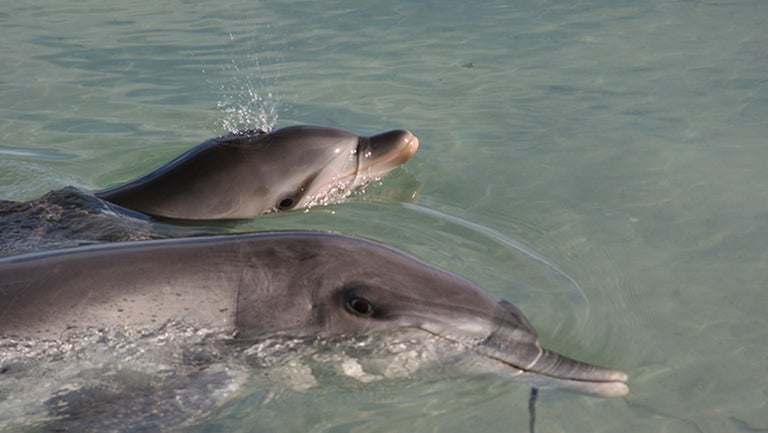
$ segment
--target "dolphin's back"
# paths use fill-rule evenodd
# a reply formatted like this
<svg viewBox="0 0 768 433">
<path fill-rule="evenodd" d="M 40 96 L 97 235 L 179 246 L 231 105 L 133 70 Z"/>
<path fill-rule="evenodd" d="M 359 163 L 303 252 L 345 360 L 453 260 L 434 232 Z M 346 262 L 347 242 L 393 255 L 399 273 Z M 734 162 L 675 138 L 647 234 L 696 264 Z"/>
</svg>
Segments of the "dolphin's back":
<svg viewBox="0 0 768 433">
<path fill-rule="evenodd" d="M 225 238 L 204 246 L 206 240 L 198 239 L 111 244 L 54 251 L 11 257 L 0 260 L 0 334 L 48 337 L 57 337 L 66 328 L 89 325 L 149 323 L 160 322 L 173 318 L 187 318 L 215 326 L 232 327 L 239 269 L 242 263 L 237 245 L 228 245 Z"/>
<path fill-rule="evenodd" d="M 249 176 L 256 177 L 259 165 L 249 163 L 255 153 L 252 148 L 250 152 L 245 144 L 260 137 L 263 132 L 254 135 L 238 134 L 208 140 L 190 149 L 163 165 L 131 181 L 94 193 L 101 199 L 145 214 L 172 217 L 198 219 L 213 211 L 216 206 L 222 206 L 219 202 L 226 203 L 226 207 L 239 200 L 241 187 L 253 188 L 254 179 L 244 183 L 240 179 Z M 212 215 L 204 219 L 216 217 Z"/>
</svg>

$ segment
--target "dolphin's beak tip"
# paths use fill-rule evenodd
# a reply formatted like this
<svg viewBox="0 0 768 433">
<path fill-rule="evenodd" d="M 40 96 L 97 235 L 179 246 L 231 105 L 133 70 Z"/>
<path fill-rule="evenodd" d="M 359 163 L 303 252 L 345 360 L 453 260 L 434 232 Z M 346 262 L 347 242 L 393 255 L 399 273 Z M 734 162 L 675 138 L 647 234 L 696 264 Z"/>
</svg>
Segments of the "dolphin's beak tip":
<svg viewBox="0 0 768 433">
<path fill-rule="evenodd" d="M 628 394 L 629 390 L 627 383 L 628 379 L 628 375 L 622 371 L 614 370 L 605 376 L 604 382 L 595 382 L 595 393 L 601 396 L 608 397 L 620 397 Z"/>
<path fill-rule="evenodd" d="M 565 380 L 561 382 L 552 384 L 553 388 L 560 388 L 594 396 L 608 398 L 621 397 L 629 393 L 629 388 L 626 382 L 626 374 L 623 380 L 619 378 L 614 379 L 607 379 L 603 381 L 591 381 Z"/>
<path fill-rule="evenodd" d="M 420 143 L 418 138 L 411 132 L 407 130 L 404 130 L 405 134 L 404 139 L 405 144 L 404 148 L 404 152 L 411 156 L 416 152 L 418 148 Z"/>
<path fill-rule="evenodd" d="M 562 388 L 602 397 L 619 397 L 625 395 L 629 392 L 628 382 L 628 375 L 622 371 L 581 362 L 545 349 L 533 367 L 528 369 L 528 372 L 538 377 L 541 382 L 556 388 Z"/>
<path fill-rule="evenodd" d="M 610 382 L 612 383 L 607 383 L 603 390 L 602 395 L 606 397 L 620 397 L 625 395 L 629 393 L 629 388 L 627 384 L 623 382 Z"/>
<path fill-rule="evenodd" d="M 388 172 L 407 161 L 414 155 L 418 148 L 419 144 L 419 140 L 412 132 L 402 129 L 388 131 L 384 133 L 369 137 L 370 148 L 374 151 L 369 157 L 372 162 L 371 165 L 377 166 L 379 170 L 384 173 Z"/>
</svg>

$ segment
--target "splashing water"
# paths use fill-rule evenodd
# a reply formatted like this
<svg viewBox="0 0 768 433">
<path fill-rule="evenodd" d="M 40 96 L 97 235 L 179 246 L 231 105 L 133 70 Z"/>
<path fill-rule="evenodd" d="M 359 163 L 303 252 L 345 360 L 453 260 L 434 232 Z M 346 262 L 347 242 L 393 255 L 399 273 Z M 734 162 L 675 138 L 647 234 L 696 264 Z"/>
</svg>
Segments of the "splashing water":
<svg viewBox="0 0 768 433">
<path fill-rule="evenodd" d="M 57 340 L 0 336 L 0 432 L 36 431 L 40 428 L 65 431 L 110 431 L 169 430 L 202 421 L 232 398 L 263 386 L 303 392 L 321 385 L 358 388 L 366 383 L 409 378 L 419 376 L 444 378 L 463 371 L 476 371 L 483 366 L 483 358 L 479 359 L 463 345 L 424 332 L 404 330 L 368 336 L 304 337 L 275 337 L 252 342 L 227 339 L 225 330 L 203 328 L 181 321 L 171 321 L 161 324 L 142 326 L 107 326 L 68 330 Z"/>
<path fill-rule="evenodd" d="M 199 328 L 179 322 L 169 322 L 158 326 L 134 327 L 97 327 L 68 331 L 58 340 L 0 336 L 0 432 L 39 431 L 39 428 L 64 431 L 136 431 L 149 427 L 156 429 L 169 425 L 183 424 L 210 411 L 240 387 L 248 375 L 233 362 L 221 362 L 227 358 L 217 343 L 221 338 L 220 330 Z"/>
<path fill-rule="evenodd" d="M 274 85 L 279 75 L 279 67 L 273 76 L 269 76 L 262 68 L 259 58 L 256 54 L 247 55 L 244 61 L 238 60 L 237 55 L 233 54 L 231 62 L 223 67 L 223 71 L 231 73 L 231 81 L 220 85 L 222 95 L 216 106 L 223 114 L 219 126 L 231 132 L 236 132 L 240 130 L 260 128 L 268 132 L 272 130 L 277 121 L 280 108 L 279 95 Z M 232 44 L 241 44 L 240 40 L 230 33 L 229 39 Z M 283 61 L 279 57 L 274 63 L 278 65 Z M 234 47 L 229 47 L 230 52 L 234 51 Z M 250 40 L 245 43 L 250 44 Z"/>
</svg>

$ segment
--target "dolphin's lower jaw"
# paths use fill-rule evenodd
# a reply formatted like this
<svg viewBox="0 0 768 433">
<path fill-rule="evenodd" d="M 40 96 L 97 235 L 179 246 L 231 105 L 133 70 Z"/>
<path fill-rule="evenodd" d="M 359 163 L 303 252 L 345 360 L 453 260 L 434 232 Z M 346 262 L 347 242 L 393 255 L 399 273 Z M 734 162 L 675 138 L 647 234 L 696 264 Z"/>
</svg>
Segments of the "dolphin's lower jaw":
<svg viewBox="0 0 768 433">
<path fill-rule="evenodd" d="M 541 349 L 541 354 L 533 364 L 527 367 L 522 367 L 508 361 L 496 354 L 487 356 L 502 364 L 508 369 L 512 369 L 511 373 L 518 379 L 537 387 L 554 388 L 562 389 L 604 397 L 617 397 L 625 395 L 630 391 L 626 383 L 628 378 L 626 374 L 620 371 L 589 364 L 574 360 L 559 354 L 545 349 Z"/>
<path fill-rule="evenodd" d="M 490 362 L 493 366 L 489 369 L 480 367 L 478 371 L 490 372 L 504 376 L 512 376 L 535 387 L 563 389 L 603 397 L 616 397 L 625 395 L 630 391 L 626 383 L 629 377 L 623 372 L 578 361 L 548 350 L 541 347 L 534 333 L 530 333 L 520 330 L 504 333 L 501 328 L 485 338 L 480 337 L 486 324 L 478 323 L 474 332 L 469 332 L 468 325 L 463 326 L 462 332 L 452 332 L 440 326 L 423 326 L 416 328 L 436 337 L 448 340 L 464 347 L 467 352 L 472 353 Z M 461 324 L 455 321 L 454 325 Z"/>
<path fill-rule="evenodd" d="M 546 349 L 540 345 L 536 331 L 518 308 L 504 300 L 499 300 L 495 309 L 488 313 L 488 317 L 494 317 L 490 321 L 475 317 L 469 317 L 464 320 L 453 319 L 448 326 L 422 325 L 422 329 L 463 344 L 469 349 L 497 364 L 494 372 L 507 376 L 515 376 L 536 386 L 566 389 L 603 397 L 613 397 L 625 395 L 629 392 L 626 374 L 620 371 L 580 362 Z"/>
</svg>

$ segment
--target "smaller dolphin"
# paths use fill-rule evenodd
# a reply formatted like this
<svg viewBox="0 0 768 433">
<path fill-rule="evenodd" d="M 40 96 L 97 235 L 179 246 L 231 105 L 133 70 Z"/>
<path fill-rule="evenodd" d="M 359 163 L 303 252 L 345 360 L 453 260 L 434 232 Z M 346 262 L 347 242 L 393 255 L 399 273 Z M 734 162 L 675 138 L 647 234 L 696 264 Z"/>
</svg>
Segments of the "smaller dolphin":
<svg viewBox="0 0 768 433">
<path fill-rule="evenodd" d="M 178 318 L 224 329 L 241 340 L 282 335 L 296 336 L 315 335 L 337 336 L 366 335 L 397 330 L 410 331 L 460 344 L 504 375 L 520 377 L 537 386 L 553 386 L 601 396 L 621 396 L 628 392 L 625 373 L 576 361 L 541 347 L 536 332 L 520 310 L 510 303 L 488 293 L 468 281 L 404 253 L 371 240 L 324 232 L 274 232 L 105 244 L 0 259 L 0 334 L 55 338 L 68 328 L 107 324 L 146 324 Z"/>
<path fill-rule="evenodd" d="M 245 131 L 209 140 L 193 148 L 153 171 L 129 182 L 94 193 L 99 198 L 148 215 L 182 219 L 226 219 L 254 217 L 267 212 L 305 207 L 342 198 L 356 189 L 386 174 L 408 160 L 417 150 L 419 141 L 410 131 L 395 130 L 368 137 L 362 137 L 340 129 L 307 125 L 286 127 L 267 133 L 260 131 Z"/>
<path fill-rule="evenodd" d="M 0 201 L 0 256 L 100 242 L 210 234 L 222 231 L 218 226 L 203 227 L 154 217 L 196 220 L 251 218 L 265 213 L 300 208 L 339 201 L 358 189 L 390 172 L 409 159 L 417 150 L 420 141 L 409 131 L 395 130 L 367 137 L 334 128 L 307 125 L 286 127 L 270 132 L 258 130 L 243 131 L 205 141 L 151 172 L 132 181 L 93 194 L 71 187 L 55 190 L 36 200 L 25 202 Z"/>
</svg>

